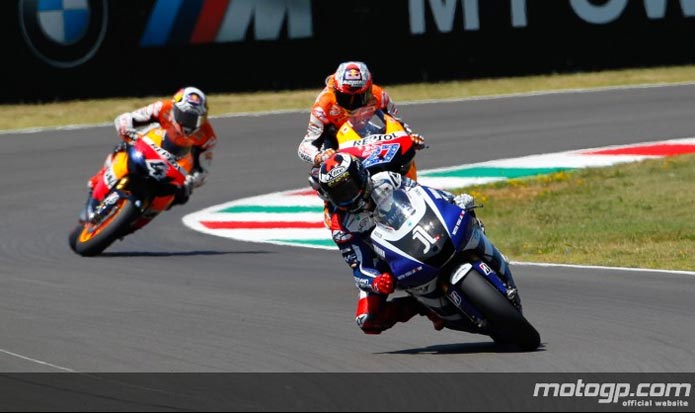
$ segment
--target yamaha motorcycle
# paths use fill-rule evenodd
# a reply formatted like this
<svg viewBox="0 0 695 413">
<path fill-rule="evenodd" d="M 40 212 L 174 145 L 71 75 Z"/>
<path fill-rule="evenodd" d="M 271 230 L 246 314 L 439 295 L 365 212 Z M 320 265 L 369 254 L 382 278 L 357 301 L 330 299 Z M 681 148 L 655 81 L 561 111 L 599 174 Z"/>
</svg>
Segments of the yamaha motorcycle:
<svg viewBox="0 0 695 413">
<path fill-rule="evenodd" d="M 401 188 L 377 200 L 375 217 L 377 225 L 370 235 L 374 250 L 389 265 L 396 282 L 396 288 L 407 292 L 445 321 L 445 328 L 490 336 L 495 342 L 515 345 L 525 351 L 535 350 L 540 344 L 540 335 L 523 315 L 520 296 L 512 279 L 506 279 L 485 262 L 474 247 L 482 243 L 489 243 L 478 221 L 472 214 L 452 203 L 438 191 L 419 185 L 413 188 Z"/>
</svg>

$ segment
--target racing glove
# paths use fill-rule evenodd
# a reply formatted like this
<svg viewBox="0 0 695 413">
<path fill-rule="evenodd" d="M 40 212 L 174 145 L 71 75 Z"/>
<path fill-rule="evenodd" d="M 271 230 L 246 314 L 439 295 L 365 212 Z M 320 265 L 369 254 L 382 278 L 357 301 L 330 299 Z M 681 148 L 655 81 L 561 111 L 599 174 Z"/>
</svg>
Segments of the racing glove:
<svg viewBox="0 0 695 413">
<path fill-rule="evenodd" d="M 196 181 L 194 174 L 192 174 L 187 176 L 186 177 L 182 190 L 186 197 L 188 197 L 193 193 L 193 189 L 197 186 L 195 185 Z"/>
<path fill-rule="evenodd" d="M 470 195 L 466 193 L 463 193 L 458 195 L 454 197 L 454 203 L 461 208 L 467 211 L 471 210 L 474 206 L 474 198 Z"/>
<path fill-rule="evenodd" d="M 181 205 L 186 204 L 189 200 L 192 194 L 195 187 L 196 180 L 194 176 L 196 174 L 191 174 L 186 177 L 184 184 L 175 195 L 175 199 L 172 205 Z"/>
<path fill-rule="evenodd" d="M 484 234 L 486 233 L 485 226 L 482 221 L 476 216 L 475 209 L 475 204 L 474 199 L 470 194 L 464 193 L 454 197 L 454 202 L 458 206 L 471 214 L 477 221 L 481 229 Z"/>
<path fill-rule="evenodd" d="M 388 273 L 383 273 L 373 279 L 371 287 L 373 291 L 377 293 L 387 295 L 393 293 L 395 289 L 394 284 L 394 280 L 392 275 Z"/>
<path fill-rule="evenodd" d="M 137 130 L 133 127 L 132 123 L 132 119 L 125 115 L 123 115 L 116 118 L 115 123 L 116 129 L 119 136 L 126 141 L 131 140 L 137 140 L 138 136 Z"/>
<path fill-rule="evenodd" d="M 421 135 L 416 133 L 412 133 L 410 136 L 416 150 L 420 150 L 426 148 L 427 146 L 425 143 L 425 138 Z"/>
</svg>

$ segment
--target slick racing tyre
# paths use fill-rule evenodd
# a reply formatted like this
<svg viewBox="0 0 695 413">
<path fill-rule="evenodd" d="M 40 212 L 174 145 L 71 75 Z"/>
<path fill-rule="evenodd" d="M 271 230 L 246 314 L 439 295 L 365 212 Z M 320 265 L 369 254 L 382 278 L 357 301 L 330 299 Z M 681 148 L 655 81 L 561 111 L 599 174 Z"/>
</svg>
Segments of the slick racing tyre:
<svg viewBox="0 0 695 413">
<path fill-rule="evenodd" d="M 82 256 L 94 256 L 101 253 L 116 240 L 129 232 L 130 225 L 139 215 L 140 211 L 128 198 L 121 198 L 106 217 L 96 223 L 87 222 L 78 226 L 70 233 L 69 242 L 71 249 L 76 253 Z"/>
<path fill-rule="evenodd" d="M 540 336 L 536 329 L 530 324 L 518 309 L 480 274 L 472 269 L 461 282 L 461 289 L 470 303 L 474 305 L 486 318 L 490 335 L 497 344 L 514 344 L 524 351 L 532 351 L 538 348 L 540 344 Z"/>
</svg>

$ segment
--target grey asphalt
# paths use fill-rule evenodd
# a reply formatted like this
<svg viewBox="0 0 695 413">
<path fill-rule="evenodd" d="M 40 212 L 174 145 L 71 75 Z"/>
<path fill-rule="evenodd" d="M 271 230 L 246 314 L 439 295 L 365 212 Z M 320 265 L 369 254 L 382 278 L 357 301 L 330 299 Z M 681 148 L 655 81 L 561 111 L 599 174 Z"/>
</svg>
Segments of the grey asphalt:
<svg viewBox="0 0 695 413">
<path fill-rule="evenodd" d="M 695 372 L 695 279 L 692 275 L 588 269 L 513 267 L 525 305 L 526 315 L 542 334 L 543 348 L 534 352 L 512 352 L 496 347 L 488 337 L 449 331 L 435 332 L 427 320 L 420 317 L 377 336 L 363 335 L 353 321 L 357 293 L 349 270 L 337 252 L 239 242 L 195 232 L 181 225 L 183 214 L 235 199 L 305 186 L 306 168 L 295 153 L 305 129 L 307 112 L 212 119 L 220 140 L 210 180 L 189 203 L 163 214 L 143 230 L 113 245 L 101 257 L 83 258 L 71 253 L 66 240 L 86 196 L 86 182 L 118 139 L 111 127 L 0 135 L 0 357 L 1 372 L 48 372 L 66 370 L 87 372 Z M 402 115 L 414 129 L 426 136 L 431 147 L 418 156 L 420 170 L 546 152 L 695 136 L 695 86 L 677 86 L 401 106 Z"/>
</svg>

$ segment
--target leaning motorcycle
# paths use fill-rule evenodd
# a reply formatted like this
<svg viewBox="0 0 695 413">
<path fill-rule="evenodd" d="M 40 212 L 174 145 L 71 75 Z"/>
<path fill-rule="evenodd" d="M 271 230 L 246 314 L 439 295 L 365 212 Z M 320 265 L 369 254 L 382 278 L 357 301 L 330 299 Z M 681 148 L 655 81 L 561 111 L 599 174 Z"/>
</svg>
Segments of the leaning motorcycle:
<svg viewBox="0 0 695 413">
<path fill-rule="evenodd" d="M 535 350 L 540 344 L 540 335 L 523 315 L 520 296 L 512 279 L 505 279 L 486 263 L 469 248 L 481 242 L 488 242 L 477 220 L 472 214 L 445 199 L 440 192 L 423 186 L 407 189 L 399 189 L 377 201 L 375 217 L 377 224 L 371 235 L 374 250 L 389 265 L 396 282 L 396 288 L 407 292 L 445 321 L 445 328 L 490 336 L 495 342 L 516 345 L 524 351 Z"/>
<path fill-rule="evenodd" d="M 176 155 L 161 146 L 167 136 L 164 129 L 157 127 L 145 132 L 136 139 L 125 145 L 125 149 L 114 154 L 111 170 L 126 171 L 125 175 L 117 181 L 110 191 L 79 224 L 69 235 L 69 244 L 72 250 L 81 256 L 94 256 L 100 254 L 115 241 L 145 226 L 162 212 L 170 208 L 175 199 L 175 195 L 183 188 L 186 177 L 191 169 L 192 163 L 189 153 Z"/>
<path fill-rule="evenodd" d="M 372 114 L 368 112 L 365 116 L 359 113 L 353 114 L 337 131 L 336 136 L 338 144 L 338 152 L 351 154 L 359 158 L 365 167 L 373 174 L 383 171 L 389 171 L 398 173 L 417 181 L 417 169 L 414 160 L 417 148 L 413 142 L 410 135 L 401 124 L 392 116 L 380 110 Z"/>
</svg>

